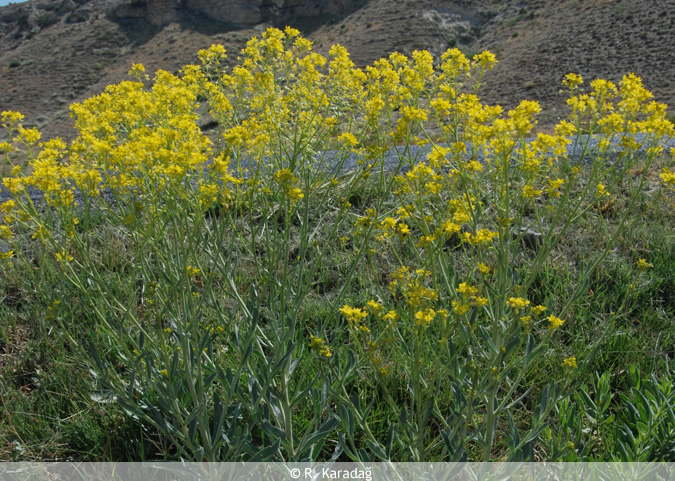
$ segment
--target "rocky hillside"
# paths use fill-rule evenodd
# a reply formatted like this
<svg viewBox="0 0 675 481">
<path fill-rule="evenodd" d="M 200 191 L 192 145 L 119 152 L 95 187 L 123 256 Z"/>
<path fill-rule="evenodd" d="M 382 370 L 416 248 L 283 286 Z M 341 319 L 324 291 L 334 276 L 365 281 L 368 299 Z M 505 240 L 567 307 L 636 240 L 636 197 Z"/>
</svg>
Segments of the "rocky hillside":
<svg viewBox="0 0 675 481">
<path fill-rule="evenodd" d="M 470 54 L 488 49 L 496 53 L 500 61 L 487 79 L 481 95 L 485 101 L 511 107 L 524 97 L 540 101 L 547 112 L 540 117 L 540 127 L 545 129 L 565 114 L 564 97 L 558 93 L 562 77 L 569 72 L 579 72 L 586 78 L 604 77 L 617 82 L 624 73 L 633 72 L 641 76 L 658 101 L 668 103 L 675 113 L 675 22 L 672 0 L 263 0 L 32 0 L 0 8 L 0 110 L 19 110 L 26 114 L 27 122 L 42 128 L 47 136 L 73 137 L 67 105 L 102 91 L 105 85 L 124 79 L 132 63 L 142 62 L 148 70 L 165 69 L 174 72 L 184 64 L 196 62 L 197 51 L 214 43 L 223 43 L 234 58 L 249 37 L 272 25 L 294 25 L 314 42 L 316 51 L 326 54 L 331 44 L 340 43 L 348 48 L 357 64 L 364 65 L 395 50 L 408 53 L 415 49 L 429 49 L 435 56 L 455 45 Z"/>
</svg>

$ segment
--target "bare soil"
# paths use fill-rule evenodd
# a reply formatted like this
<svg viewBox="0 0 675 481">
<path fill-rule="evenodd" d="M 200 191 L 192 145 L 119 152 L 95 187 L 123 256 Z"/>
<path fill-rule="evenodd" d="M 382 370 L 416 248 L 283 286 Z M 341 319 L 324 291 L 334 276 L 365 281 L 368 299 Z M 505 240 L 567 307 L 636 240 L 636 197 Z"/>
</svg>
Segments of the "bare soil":
<svg viewBox="0 0 675 481">
<path fill-rule="evenodd" d="M 485 80 L 481 95 L 484 101 L 511 108 L 524 98 L 540 101 L 544 109 L 538 127 L 545 130 L 567 114 L 564 95 L 559 93 L 561 79 L 569 72 L 581 73 L 585 79 L 604 78 L 617 82 L 629 71 L 641 76 L 647 88 L 653 92 L 657 101 L 670 104 L 670 112 L 675 112 L 675 21 L 672 0 L 371 0 L 354 4 L 351 9 L 330 17 L 300 18 L 291 22 L 312 40 L 317 51 L 326 55 L 332 43 L 346 45 L 357 65 L 363 66 L 394 51 L 409 53 L 416 49 L 428 49 L 436 56 L 455 45 L 469 55 L 488 49 L 496 53 L 500 62 Z M 106 85 L 124 80 L 132 63 L 143 63 L 148 71 L 163 69 L 174 72 L 187 63 L 197 63 L 197 51 L 214 43 L 224 43 L 233 61 L 247 39 L 271 25 L 262 24 L 241 30 L 186 9 L 177 22 L 158 27 L 143 18 L 119 19 L 112 13 L 123 0 L 32 0 L 0 8 L 0 110 L 18 110 L 26 115 L 26 124 L 40 127 L 45 137 L 72 138 L 75 134 L 69 114 L 68 105 L 101 92 Z"/>
</svg>

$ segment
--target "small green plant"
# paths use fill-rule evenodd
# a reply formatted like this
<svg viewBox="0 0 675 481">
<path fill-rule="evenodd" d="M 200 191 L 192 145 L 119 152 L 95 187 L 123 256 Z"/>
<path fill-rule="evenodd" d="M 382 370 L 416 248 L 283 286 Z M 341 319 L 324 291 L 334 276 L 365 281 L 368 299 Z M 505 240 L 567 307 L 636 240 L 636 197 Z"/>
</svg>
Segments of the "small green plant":
<svg viewBox="0 0 675 481">
<path fill-rule="evenodd" d="M 562 399 L 555 408 L 560 422 L 560 429 L 556 432 L 546 428 L 543 439 L 552 459 L 568 462 L 604 461 L 609 462 L 639 462 L 671 460 L 675 454 L 675 430 L 673 426 L 675 392 L 671 375 L 659 380 L 654 374 L 644 379 L 638 366 L 634 365 L 628 368 L 627 376 L 628 384 L 627 392 L 614 396 L 610 389 L 611 378 L 607 373 L 596 375 L 590 384 L 581 384 L 573 396 Z"/>
<path fill-rule="evenodd" d="M 21 65 L 20 61 L 19 61 L 15 59 L 11 61 L 10 60 L 9 67 L 11 68 L 15 68 L 20 66 Z"/>
<path fill-rule="evenodd" d="M 525 18 L 525 14 L 521 13 L 520 14 L 507 22 L 507 26 L 510 27 L 512 27 L 521 21 Z"/>
<path fill-rule="evenodd" d="M 24 27 L 28 25 L 30 17 L 29 13 L 25 12 L 22 11 L 18 16 L 16 21 L 18 25 Z"/>
<path fill-rule="evenodd" d="M 46 13 L 39 15 L 36 19 L 36 25 L 42 29 L 49 27 L 58 21 L 58 17 L 52 13 Z"/>
</svg>

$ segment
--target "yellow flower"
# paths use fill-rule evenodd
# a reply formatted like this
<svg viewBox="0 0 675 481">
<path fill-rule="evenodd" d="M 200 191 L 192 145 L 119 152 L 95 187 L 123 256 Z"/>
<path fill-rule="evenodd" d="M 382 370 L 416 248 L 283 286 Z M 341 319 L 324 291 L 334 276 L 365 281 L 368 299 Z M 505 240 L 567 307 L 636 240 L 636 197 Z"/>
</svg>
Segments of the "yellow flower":
<svg viewBox="0 0 675 481">
<path fill-rule="evenodd" d="M 644 271 L 650 268 L 653 268 L 654 266 L 652 263 L 648 263 L 646 259 L 641 258 L 636 262 L 639 271 Z"/>
<path fill-rule="evenodd" d="M 366 305 L 367 307 L 376 313 L 377 313 L 381 312 L 384 308 L 382 304 L 374 300 L 369 300 Z"/>
<path fill-rule="evenodd" d="M 476 234 L 472 236 L 468 232 L 465 234 L 469 234 L 467 237 L 469 243 L 473 245 L 487 244 L 491 242 L 495 237 L 498 237 L 498 232 L 489 231 L 488 229 L 479 229 Z"/>
<path fill-rule="evenodd" d="M 553 179 L 548 179 L 549 186 L 547 188 L 547 193 L 552 197 L 559 197 L 560 195 L 559 189 L 562 187 L 565 181 L 562 179 L 558 178 L 558 179 L 551 180 Z"/>
<path fill-rule="evenodd" d="M 416 247 L 422 248 L 427 246 L 432 243 L 435 239 L 435 235 L 423 236 L 425 235 L 421 236 L 417 244 L 416 243 Z"/>
<path fill-rule="evenodd" d="M 563 365 L 572 369 L 578 368 L 577 367 L 576 357 L 571 357 L 563 360 Z"/>
<path fill-rule="evenodd" d="M 434 289 L 419 285 L 416 279 L 407 286 L 402 287 L 407 302 L 411 307 L 416 308 L 424 304 L 438 300 L 438 294 Z"/>
<path fill-rule="evenodd" d="M 401 106 L 401 113 L 402 119 L 409 123 L 414 122 L 425 122 L 427 119 L 427 111 L 409 106 Z"/>
<path fill-rule="evenodd" d="M 206 207 L 211 203 L 216 201 L 219 190 L 218 186 L 214 184 L 208 184 L 199 186 L 199 198 L 201 207 Z"/>
<path fill-rule="evenodd" d="M 0 142 L 0 154 L 7 153 L 14 151 L 14 147 L 8 142 Z"/>
<path fill-rule="evenodd" d="M 479 162 L 475 160 L 473 160 L 462 164 L 464 169 L 470 173 L 475 172 L 479 172 L 483 170 L 483 165 Z"/>
<path fill-rule="evenodd" d="M 602 183 L 598 183 L 596 187 L 596 192 L 598 197 L 605 195 L 609 196 L 610 195 L 606 190 L 606 188 L 604 184 Z"/>
<path fill-rule="evenodd" d="M 526 185 L 523 189 L 523 196 L 530 200 L 540 196 L 541 196 L 543 192 L 544 191 L 535 189 L 530 185 Z"/>
<path fill-rule="evenodd" d="M 517 297 L 512 297 L 507 301 L 507 305 L 511 307 L 514 311 L 519 312 L 530 304 L 530 301 L 527 300 L 523 298 Z"/>
<path fill-rule="evenodd" d="M 570 73 L 565 78 L 562 83 L 567 86 L 572 90 L 583 83 L 583 80 L 581 75 Z"/>
<path fill-rule="evenodd" d="M 415 315 L 416 325 L 420 326 L 425 327 L 429 326 L 435 317 L 436 313 L 434 309 L 429 308 L 422 311 L 417 311 Z"/>
<path fill-rule="evenodd" d="M 547 309 L 545 306 L 541 305 L 537 305 L 531 309 L 532 311 L 535 315 L 539 315 L 543 313 Z"/>
<path fill-rule="evenodd" d="M 18 112 L 14 111 L 2 111 L 0 114 L 0 119 L 4 126 L 8 127 L 17 122 L 24 120 L 24 115 Z"/>
<path fill-rule="evenodd" d="M 13 238 L 13 234 L 11 229 L 6 225 L 2 224 L 4 225 L 0 225 L 0 239 L 10 240 Z"/>
<path fill-rule="evenodd" d="M 73 256 L 69 255 L 65 250 L 60 253 L 57 252 L 55 255 L 58 262 L 69 262 L 73 260 Z"/>
<path fill-rule="evenodd" d="M 472 304 L 477 307 L 479 307 L 486 306 L 488 303 L 488 299 L 483 297 L 478 296 L 474 296 Z"/>
<path fill-rule="evenodd" d="M 481 273 L 481 274 L 486 275 L 490 274 L 491 270 L 487 265 L 483 263 L 479 263 L 478 266 L 478 268 Z"/>
<path fill-rule="evenodd" d="M 478 293 L 478 289 L 474 287 L 473 287 L 466 283 L 460 283 L 456 291 L 457 292 L 461 294 L 466 298 L 467 297 L 473 296 Z"/>
<path fill-rule="evenodd" d="M 291 170 L 287 168 L 276 171 L 274 177 L 275 182 L 282 184 L 289 183 L 293 183 L 297 182 L 297 178 L 293 174 Z"/>
<path fill-rule="evenodd" d="M 296 201 L 303 198 L 304 194 L 300 188 L 291 188 L 288 192 L 288 196 L 292 201 Z"/>
<path fill-rule="evenodd" d="M 449 234 L 453 234 L 461 231 L 461 225 L 455 223 L 448 219 L 442 224 L 443 231 Z"/>
<path fill-rule="evenodd" d="M 14 208 L 16 207 L 16 203 L 15 201 L 10 199 L 1 204 L 0 205 L 0 211 L 4 212 L 5 213 L 11 213 Z"/>
<path fill-rule="evenodd" d="M 394 218 L 388 217 L 387 216 L 380 224 L 381 229 L 384 231 L 389 231 L 395 229 L 396 225 L 396 221 Z"/>
<path fill-rule="evenodd" d="M 0 252 L 0 260 L 6 260 L 12 258 L 14 255 L 14 251 L 12 250 L 10 250 L 6 252 Z"/>
<path fill-rule="evenodd" d="M 564 324 L 565 321 L 551 314 L 548 318 L 550 325 L 549 324 L 549 329 L 554 330 L 560 327 Z"/>
<path fill-rule="evenodd" d="M 392 310 L 390 310 L 390 311 L 383 315 L 381 319 L 388 321 L 394 326 L 399 318 L 399 316 L 396 311 Z"/>
<path fill-rule="evenodd" d="M 488 51 L 484 51 L 479 54 L 474 55 L 473 59 L 474 65 L 478 65 L 484 69 L 492 69 L 497 62 L 496 55 Z"/>
<path fill-rule="evenodd" d="M 309 347 L 313 350 L 319 355 L 327 358 L 332 356 L 332 353 L 322 338 L 314 336 L 315 335 L 310 335 L 311 341 Z"/>
<path fill-rule="evenodd" d="M 59 299 L 55 299 L 51 304 L 51 305 L 47 307 L 47 318 L 48 320 L 52 320 L 56 319 L 58 308 L 61 302 Z"/>
<path fill-rule="evenodd" d="M 339 310 L 342 314 L 347 320 L 347 321 L 351 323 L 358 324 L 368 316 L 367 312 L 360 308 L 354 308 L 348 305 L 345 305 Z"/>
<path fill-rule="evenodd" d="M 8 191 L 12 194 L 17 194 L 23 192 L 25 189 L 25 183 L 24 179 L 9 177 L 2 178 L 3 184 Z"/>
<path fill-rule="evenodd" d="M 356 137 L 350 132 L 345 132 L 336 139 L 339 140 L 337 141 L 346 143 L 353 147 L 357 145 L 358 145 L 358 141 Z"/>
<path fill-rule="evenodd" d="M 675 172 L 671 172 L 668 168 L 663 168 L 662 173 L 661 172 L 660 177 L 663 183 L 668 186 L 673 187 L 675 188 Z"/>
<path fill-rule="evenodd" d="M 440 191 L 442 187 L 441 185 L 435 182 L 429 182 L 425 184 L 425 190 L 430 194 L 438 194 Z"/>
<path fill-rule="evenodd" d="M 405 238 L 409 235 L 411 231 L 408 225 L 404 223 L 398 223 L 397 226 L 397 233 L 401 239 Z"/>
<path fill-rule="evenodd" d="M 454 312 L 461 316 L 461 315 L 465 314 L 469 310 L 471 306 L 457 301 L 452 301 L 451 305 L 452 304 Z"/>
<path fill-rule="evenodd" d="M 133 64 L 131 69 L 129 72 L 129 76 L 135 76 L 136 73 L 144 73 L 145 69 L 144 65 L 134 63 L 136 64 Z"/>
</svg>

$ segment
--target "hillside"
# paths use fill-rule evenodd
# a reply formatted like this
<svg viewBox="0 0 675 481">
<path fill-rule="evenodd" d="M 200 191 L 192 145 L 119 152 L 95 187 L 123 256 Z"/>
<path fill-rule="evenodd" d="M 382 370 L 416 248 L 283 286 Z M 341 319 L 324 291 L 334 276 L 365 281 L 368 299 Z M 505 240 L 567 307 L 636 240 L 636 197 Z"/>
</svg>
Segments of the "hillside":
<svg viewBox="0 0 675 481">
<path fill-rule="evenodd" d="M 511 107 L 524 98 L 539 100 L 544 108 L 539 127 L 547 128 L 565 113 L 564 96 L 559 94 L 560 80 L 569 72 L 579 72 L 587 79 L 602 77 L 618 82 L 625 73 L 636 72 L 659 101 L 669 104 L 671 112 L 675 111 L 675 20 L 670 0 L 472 0 L 372 0 L 368 1 L 276 0 L 34 0 L 0 8 L 0 110 L 19 110 L 25 114 L 27 123 L 41 127 L 47 136 L 73 137 L 67 105 L 102 91 L 106 85 L 123 80 L 132 63 L 142 62 L 150 72 L 160 68 L 173 71 L 188 63 L 195 63 L 197 51 L 214 43 L 223 43 L 233 58 L 251 35 L 258 34 L 270 25 L 294 25 L 315 43 L 315 50 L 325 54 L 333 43 L 345 44 L 357 64 L 364 65 L 391 52 L 429 49 L 435 56 L 455 45 L 470 54 L 488 49 L 496 53 L 500 62 L 489 75 L 481 94 L 483 100 Z"/>
</svg>

